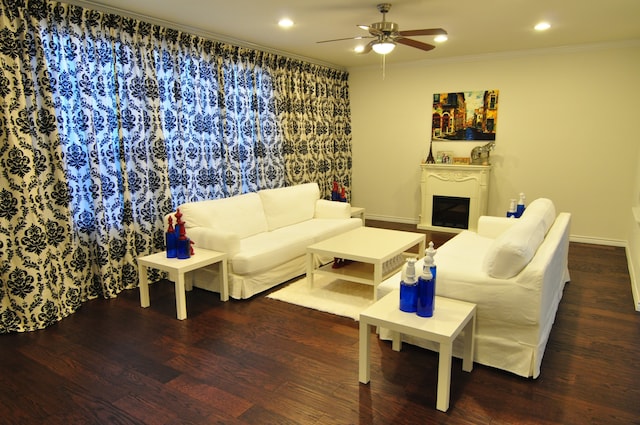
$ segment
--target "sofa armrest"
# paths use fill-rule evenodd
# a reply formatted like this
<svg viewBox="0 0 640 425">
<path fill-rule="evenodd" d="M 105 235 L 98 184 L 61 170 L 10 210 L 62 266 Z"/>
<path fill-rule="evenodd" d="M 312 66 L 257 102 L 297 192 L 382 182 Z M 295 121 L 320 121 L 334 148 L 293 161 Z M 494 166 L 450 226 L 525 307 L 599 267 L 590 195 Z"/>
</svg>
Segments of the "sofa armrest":
<svg viewBox="0 0 640 425">
<path fill-rule="evenodd" d="M 497 237 L 516 223 L 519 219 L 513 218 L 490 216 L 481 216 L 478 220 L 477 234 L 481 236 L 490 238 L 495 239 Z"/>
<path fill-rule="evenodd" d="M 205 227 L 195 227 L 187 229 L 187 237 L 191 239 L 195 244 L 194 249 L 201 248 L 227 253 L 231 256 L 240 250 L 240 238 L 238 234 L 226 231 L 213 229 Z"/>
<path fill-rule="evenodd" d="M 314 218 L 335 219 L 347 219 L 351 217 L 351 204 L 344 202 L 330 201 L 328 200 L 320 199 L 316 201 Z"/>
</svg>

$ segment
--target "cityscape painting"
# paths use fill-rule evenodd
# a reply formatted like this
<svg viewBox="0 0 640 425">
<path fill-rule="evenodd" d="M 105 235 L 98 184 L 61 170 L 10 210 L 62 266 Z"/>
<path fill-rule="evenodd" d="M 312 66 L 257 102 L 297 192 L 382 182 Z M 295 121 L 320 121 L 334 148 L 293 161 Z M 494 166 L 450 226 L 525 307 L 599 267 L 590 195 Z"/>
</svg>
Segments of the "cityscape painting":
<svg viewBox="0 0 640 425">
<path fill-rule="evenodd" d="M 433 95 L 432 130 L 432 141 L 495 141 L 498 112 L 498 90 L 487 90 L 483 91 L 456 92 L 452 93 L 438 93 Z"/>
</svg>

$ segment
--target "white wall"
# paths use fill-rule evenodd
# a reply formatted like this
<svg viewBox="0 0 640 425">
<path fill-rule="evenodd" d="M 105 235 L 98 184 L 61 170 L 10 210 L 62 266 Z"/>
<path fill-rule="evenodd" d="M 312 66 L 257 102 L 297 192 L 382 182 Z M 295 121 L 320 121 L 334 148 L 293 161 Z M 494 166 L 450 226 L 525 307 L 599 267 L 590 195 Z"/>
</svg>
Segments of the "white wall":
<svg viewBox="0 0 640 425">
<path fill-rule="evenodd" d="M 636 310 L 640 311 L 640 223 L 635 220 L 633 215 L 630 210 L 628 223 L 629 227 L 629 238 L 627 252 L 627 256 L 632 284 L 634 302 Z M 635 208 L 640 208 L 640 151 L 637 157 L 637 162 L 638 166 L 633 191 L 631 194 L 631 205 Z"/>
<path fill-rule="evenodd" d="M 629 215 L 632 205 L 640 205 L 639 161 L 640 117 L 640 41 L 485 56 L 394 65 L 392 53 L 387 59 L 385 79 L 381 67 L 349 68 L 353 139 L 353 171 L 352 204 L 365 207 L 368 218 L 417 224 L 420 211 L 420 164 L 427 156 L 430 136 L 432 93 L 495 89 L 500 91 L 496 146 L 491 155 L 493 168 L 490 181 L 489 215 L 504 215 L 511 199 L 524 192 L 528 200 L 543 196 L 553 199 L 558 210 L 572 212 L 572 240 L 625 246 L 631 237 Z M 476 142 L 434 142 L 434 150 L 453 150 L 466 157 Z M 634 228 L 636 255 L 640 252 L 638 228 Z"/>
</svg>

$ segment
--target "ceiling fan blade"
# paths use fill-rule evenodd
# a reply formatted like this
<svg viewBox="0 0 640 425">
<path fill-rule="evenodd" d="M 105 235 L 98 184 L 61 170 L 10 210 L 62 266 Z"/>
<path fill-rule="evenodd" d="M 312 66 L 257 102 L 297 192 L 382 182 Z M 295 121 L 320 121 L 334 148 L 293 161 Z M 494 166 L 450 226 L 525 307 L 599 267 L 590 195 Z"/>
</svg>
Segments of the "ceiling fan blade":
<svg viewBox="0 0 640 425">
<path fill-rule="evenodd" d="M 342 38 L 326 40 L 318 41 L 315 43 L 323 43 L 339 41 L 352 40 L 358 40 L 368 38 L 373 38 L 370 36 L 358 36 L 354 37 Z"/>
<path fill-rule="evenodd" d="M 400 31 L 397 33 L 401 36 L 422 36 L 443 35 L 447 35 L 447 33 L 444 29 L 440 28 L 434 28 L 430 29 L 422 29 L 414 30 Z"/>
<path fill-rule="evenodd" d="M 399 37 L 395 39 L 396 42 L 402 44 L 412 47 L 420 49 L 425 51 L 429 51 L 435 48 L 433 45 L 410 39 L 402 37 Z"/>
<path fill-rule="evenodd" d="M 384 35 L 384 33 L 378 29 L 374 28 L 373 26 L 365 25 L 357 25 L 358 28 L 368 31 L 371 36 L 379 36 Z"/>
<path fill-rule="evenodd" d="M 373 40 L 365 45 L 363 51 L 358 54 L 364 54 L 368 53 L 372 50 L 372 46 L 379 40 L 375 39 L 377 40 Z"/>
</svg>

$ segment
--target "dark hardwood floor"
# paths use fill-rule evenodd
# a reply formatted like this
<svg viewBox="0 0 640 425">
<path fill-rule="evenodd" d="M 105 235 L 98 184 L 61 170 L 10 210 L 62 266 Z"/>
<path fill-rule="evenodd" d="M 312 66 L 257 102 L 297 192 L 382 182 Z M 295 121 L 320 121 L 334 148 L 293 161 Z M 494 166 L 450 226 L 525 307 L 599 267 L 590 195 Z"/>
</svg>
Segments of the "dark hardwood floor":
<svg viewBox="0 0 640 425">
<path fill-rule="evenodd" d="M 392 352 L 389 343 L 373 339 L 370 385 L 358 383 L 358 326 L 353 320 L 268 299 L 262 294 L 249 300 L 221 302 L 217 294 L 196 289 L 187 295 L 188 320 L 176 320 L 173 285 L 165 281 L 150 286 L 151 308 L 140 308 L 138 290 L 125 291 L 117 299 L 89 301 L 75 314 L 45 330 L 30 333 L 0 335 L 0 423 L 5 424 L 501 424 L 640 424 L 640 313 L 634 311 L 624 248 L 570 243 L 571 284 L 567 284 L 537 381 L 476 364 L 472 373 L 462 372 L 460 359 L 453 362 L 451 406 L 447 414 L 435 410 L 437 354 L 405 344 L 401 353 Z M 415 231 L 415 226 L 368 222 L 372 225 Z M 435 233 L 427 235 L 438 246 L 452 235 Z"/>
</svg>

